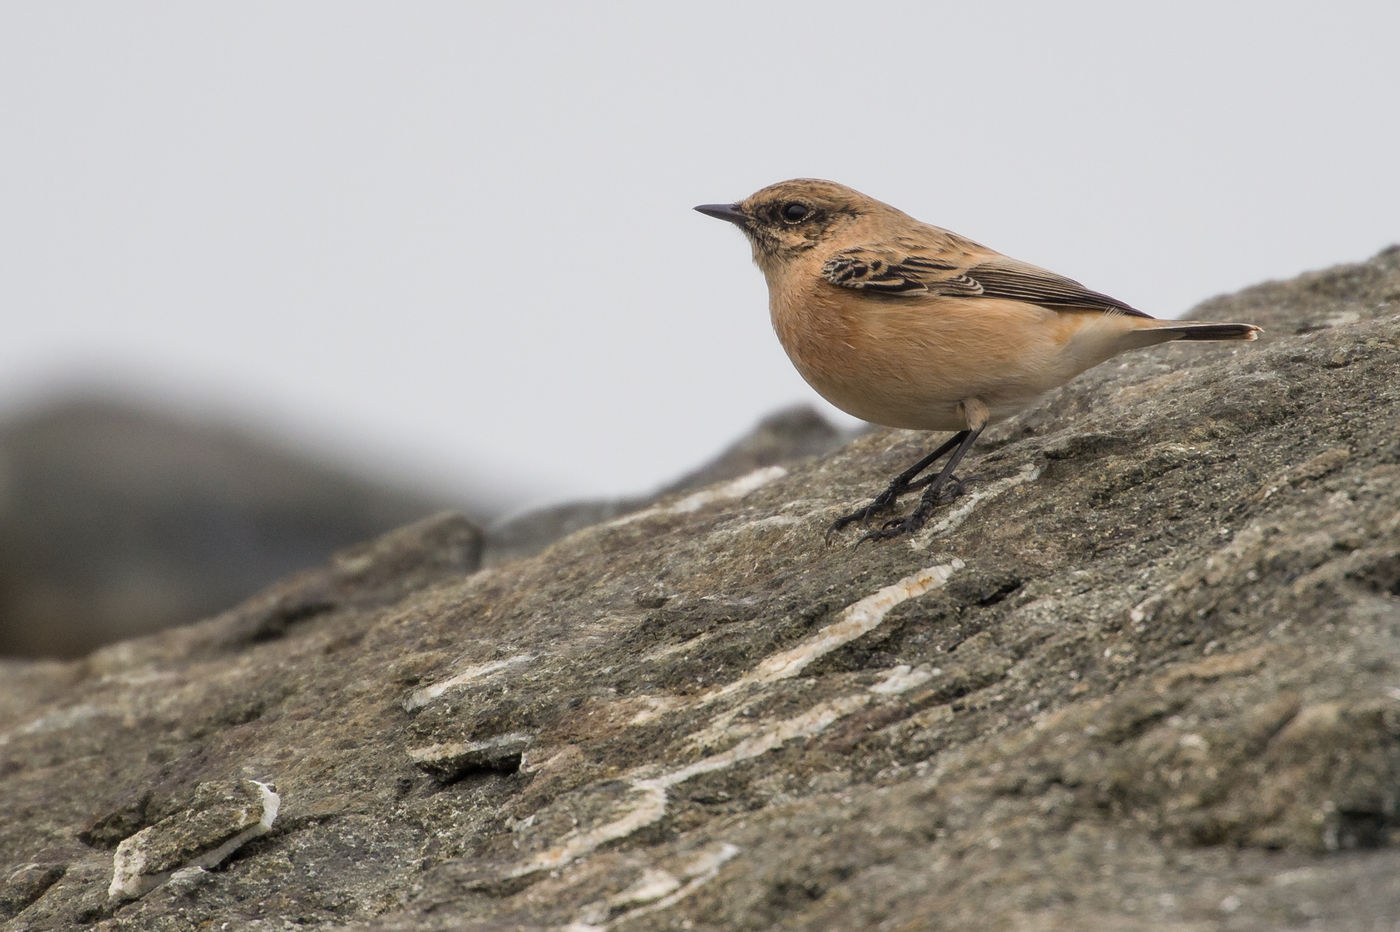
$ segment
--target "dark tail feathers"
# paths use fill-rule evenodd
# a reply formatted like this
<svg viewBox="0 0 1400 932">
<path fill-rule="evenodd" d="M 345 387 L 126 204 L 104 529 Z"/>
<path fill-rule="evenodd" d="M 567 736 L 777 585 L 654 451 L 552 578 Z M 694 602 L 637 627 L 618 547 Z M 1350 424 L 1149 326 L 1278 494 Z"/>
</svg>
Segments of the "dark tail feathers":
<svg viewBox="0 0 1400 932">
<path fill-rule="evenodd" d="M 1184 322 L 1159 328 L 1179 335 L 1176 339 L 1185 340 L 1210 341 L 1237 340 L 1256 340 L 1263 331 L 1254 325 L 1235 323 L 1194 323 Z"/>
</svg>

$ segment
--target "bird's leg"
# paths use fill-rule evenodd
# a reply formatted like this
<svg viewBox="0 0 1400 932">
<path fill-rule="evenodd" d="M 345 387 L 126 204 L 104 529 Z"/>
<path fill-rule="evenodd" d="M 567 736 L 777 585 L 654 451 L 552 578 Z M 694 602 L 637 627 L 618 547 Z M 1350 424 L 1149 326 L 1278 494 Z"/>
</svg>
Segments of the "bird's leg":
<svg viewBox="0 0 1400 932">
<path fill-rule="evenodd" d="M 888 487 L 868 505 L 837 519 L 827 530 L 826 537 L 828 543 L 832 536 L 853 523 L 866 521 L 872 517 L 892 509 L 899 497 L 907 492 L 926 486 L 934 480 L 931 476 L 915 482 L 918 475 L 961 443 L 969 432 L 965 430 L 959 432 L 939 447 L 893 479 Z"/>
<path fill-rule="evenodd" d="M 933 480 L 927 484 L 918 506 L 906 517 L 889 521 L 879 528 L 866 534 L 859 542 L 885 540 L 905 534 L 913 534 L 922 528 L 942 497 L 945 489 L 951 487 L 954 493 L 960 488 L 960 482 L 951 474 L 972 446 L 988 422 L 989 413 L 984 403 L 972 397 L 961 402 L 968 426 L 966 430 L 960 432 L 953 438 L 959 442 L 948 461 Z"/>
</svg>

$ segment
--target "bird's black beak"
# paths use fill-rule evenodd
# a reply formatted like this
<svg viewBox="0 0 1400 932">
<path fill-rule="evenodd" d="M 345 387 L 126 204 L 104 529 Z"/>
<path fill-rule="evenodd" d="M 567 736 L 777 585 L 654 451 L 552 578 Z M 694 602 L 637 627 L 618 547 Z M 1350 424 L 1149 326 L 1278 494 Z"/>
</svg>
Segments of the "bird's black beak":
<svg viewBox="0 0 1400 932">
<path fill-rule="evenodd" d="M 738 204 L 709 204 L 696 206 L 695 210 L 709 216 L 724 220 L 741 226 L 749 221 L 749 217 L 740 209 Z"/>
</svg>

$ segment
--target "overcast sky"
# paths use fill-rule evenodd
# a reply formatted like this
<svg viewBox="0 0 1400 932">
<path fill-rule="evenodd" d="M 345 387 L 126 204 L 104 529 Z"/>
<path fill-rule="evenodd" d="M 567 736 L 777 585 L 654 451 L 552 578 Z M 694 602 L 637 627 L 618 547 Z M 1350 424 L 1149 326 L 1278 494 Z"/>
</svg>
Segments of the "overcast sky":
<svg viewBox="0 0 1400 932">
<path fill-rule="evenodd" d="M 704 460 L 773 408 L 804 399 L 828 409 L 791 369 L 768 325 L 765 287 L 737 230 L 690 211 L 696 203 L 736 200 L 769 183 L 794 176 L 828 177 L 1161 316 L 1177 316 L 1209 296 L 1339 262 L 1360 261 L 1400 238 L 1400 2 L 976 3 L 631 3 L 73 2 L 9 0 L 0 6 L 0 264 L 0 419 L 75 384 L 123 390 L 181 409 L 263 426 L 375 473 L 388 471 L 447 490 L 473 476 L 494 476 L 534 502 L 645 490 Z"/>
</svg>

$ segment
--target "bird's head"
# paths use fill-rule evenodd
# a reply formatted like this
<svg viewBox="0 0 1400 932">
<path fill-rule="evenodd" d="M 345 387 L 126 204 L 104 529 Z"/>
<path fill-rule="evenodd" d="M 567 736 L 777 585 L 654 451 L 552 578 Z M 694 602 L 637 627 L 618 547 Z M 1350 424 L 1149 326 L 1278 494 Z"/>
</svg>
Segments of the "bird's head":
<svg viewBox="0 0 1400 932">
<path fill-rule="evenodd" d="M 843 185 L 818 179 L 796 179 L 773 184 L 736 203 L 701 205 L 695 208 L 698 212 L 734 223 L 744 232 L 751 242 L 755 261 L 767 273 L 778 271 L 803 253 L 835 241 L 845 232 L 887 213 L 899 214 L 893 208 Z"/>
</svg>

